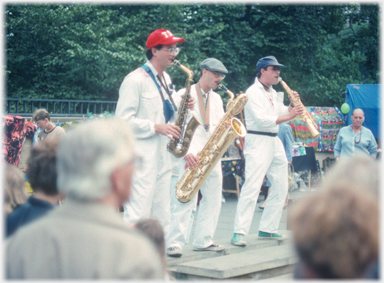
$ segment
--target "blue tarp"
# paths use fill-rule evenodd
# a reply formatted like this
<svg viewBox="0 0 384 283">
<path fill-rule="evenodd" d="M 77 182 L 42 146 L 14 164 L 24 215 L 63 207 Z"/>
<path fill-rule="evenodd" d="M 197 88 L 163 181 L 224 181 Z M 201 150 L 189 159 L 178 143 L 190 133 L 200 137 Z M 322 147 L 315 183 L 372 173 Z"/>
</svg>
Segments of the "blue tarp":
<svg viewBox="0 0 384 283">
<path fill-rule="evenodd" d="M 364 111 L 365 115 L 365 121 L 363 122 L 363 126 L 371 130 L 375 138 L 380 138 L 380 127 L 381 99 L 380 84 L 348 84 L 346 87 L 346 95 L 345 102 L 350 106 L 350 110 L 347 116 L 347 125 L 353 124 L 352 123 L 351 117 L 353 109 L 360 108 Z"/>
</svg>

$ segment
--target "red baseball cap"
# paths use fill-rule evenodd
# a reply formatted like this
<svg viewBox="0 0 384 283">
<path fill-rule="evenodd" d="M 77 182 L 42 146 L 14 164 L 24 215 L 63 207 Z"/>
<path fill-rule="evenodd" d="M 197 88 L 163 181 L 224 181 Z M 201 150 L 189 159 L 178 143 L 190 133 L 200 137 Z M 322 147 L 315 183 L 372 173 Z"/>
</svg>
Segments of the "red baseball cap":
<svg viewBox="0 0 384 283">
<path fill-rule="evenodd" d="M 147 39 L 146 46 L 147 49 L 149 49 L 160 44 L 167 45 L 173 44 L 176 43 L 181 43 L 185 41 L 185 39 L 184 38 L 176 37 L 168 30 L 164 29 L 157 29 L 151 33 Z"/>
</svg>

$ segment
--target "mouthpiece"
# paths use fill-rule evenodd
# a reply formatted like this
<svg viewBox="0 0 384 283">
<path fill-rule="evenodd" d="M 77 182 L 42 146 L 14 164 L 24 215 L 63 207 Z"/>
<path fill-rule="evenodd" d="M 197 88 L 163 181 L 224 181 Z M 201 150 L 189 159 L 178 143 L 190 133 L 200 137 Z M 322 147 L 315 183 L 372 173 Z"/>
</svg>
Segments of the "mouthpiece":
<svg viewBox="0 0 384 283">
<path fill-rule="evenodd" d="M 282 80 L 282 78 L 280 77 L 278 77 L 278 81 L 281 82 Z"/>
<path fill-rule="evenodd" d="M 178 60 L 174 59 L 173 61 L 173 65 L 178 65 L 179 67 L 180 63 Z"/>
<path fill-rule="evenodd" d="M 225 86 L 220 83 L 219 85 L 218 83 L 218 88 L 219 88 L 224 91 L 228 91 L 228 90 Z"/>
</svg>

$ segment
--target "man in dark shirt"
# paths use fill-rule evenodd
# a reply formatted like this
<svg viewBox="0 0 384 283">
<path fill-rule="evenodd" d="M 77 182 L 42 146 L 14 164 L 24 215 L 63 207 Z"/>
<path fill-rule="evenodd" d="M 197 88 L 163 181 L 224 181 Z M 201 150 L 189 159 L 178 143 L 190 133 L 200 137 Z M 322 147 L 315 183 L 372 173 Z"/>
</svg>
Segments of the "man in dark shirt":
<svg viewBox="0 0 384 283">
<path fill-rule="evenodd" d="M 28 198 L 27 202 L 20 206 L 7 216 L 6 223 L 6 236 L 9 237 L 20 227 L 41 217 L 54 208 L 59 199 L 59 194 L 56 185 L 57 174 L 56 169 L 56 155 L 58 143 L 58 140 L 51 140 L 47 141 L 43 141 L 37 145 L 32 149 L 30 157 L 28 161 L 28 178 L 32 188 L 34 190 L 34 194 Z"/>
</svg>

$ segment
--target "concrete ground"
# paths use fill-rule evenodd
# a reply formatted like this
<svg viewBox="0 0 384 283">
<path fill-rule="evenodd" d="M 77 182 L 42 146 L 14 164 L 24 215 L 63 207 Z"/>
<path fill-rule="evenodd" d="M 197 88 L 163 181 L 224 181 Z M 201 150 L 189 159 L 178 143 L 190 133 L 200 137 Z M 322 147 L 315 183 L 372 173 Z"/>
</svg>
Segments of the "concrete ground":
<svg viewBox="0 0 384 283">
<path fill-rule="evenodd" d="M 234 221 L 238 201 L 236 193 L 224 193 L 223 195 L 225 200 L 222 204 L 220 215 L 217 227 L 215 234 L 215 239 L 219 239 L 228 238 L 228 245 L 230 245 L 230 239 L 233 237 Z M 256 206 L 249 234 L 257 234 L 258 230 L 259 224 L 263 210 L 259 209 L 263 202 L 263 196 L 259 196 L 259 202 Z M 295 190 L 290 192 L 290 198 L 294 201 L 296 201 L 307 194 L 313 192 L 309 189 L 306 191 Z M 278 230 L 287 230 L 287 215 L 290 205 L 284 209 L 279 226 Z M 194 230 L 195 226 L 195 220 L 193 226 L 191 230 L 190 240 L 188 245 L 191 245 Z M 196 220 L 197 213 L 194 219 Z M 313 191 L 316 188 L 312 188 Z"/>
</svg>

